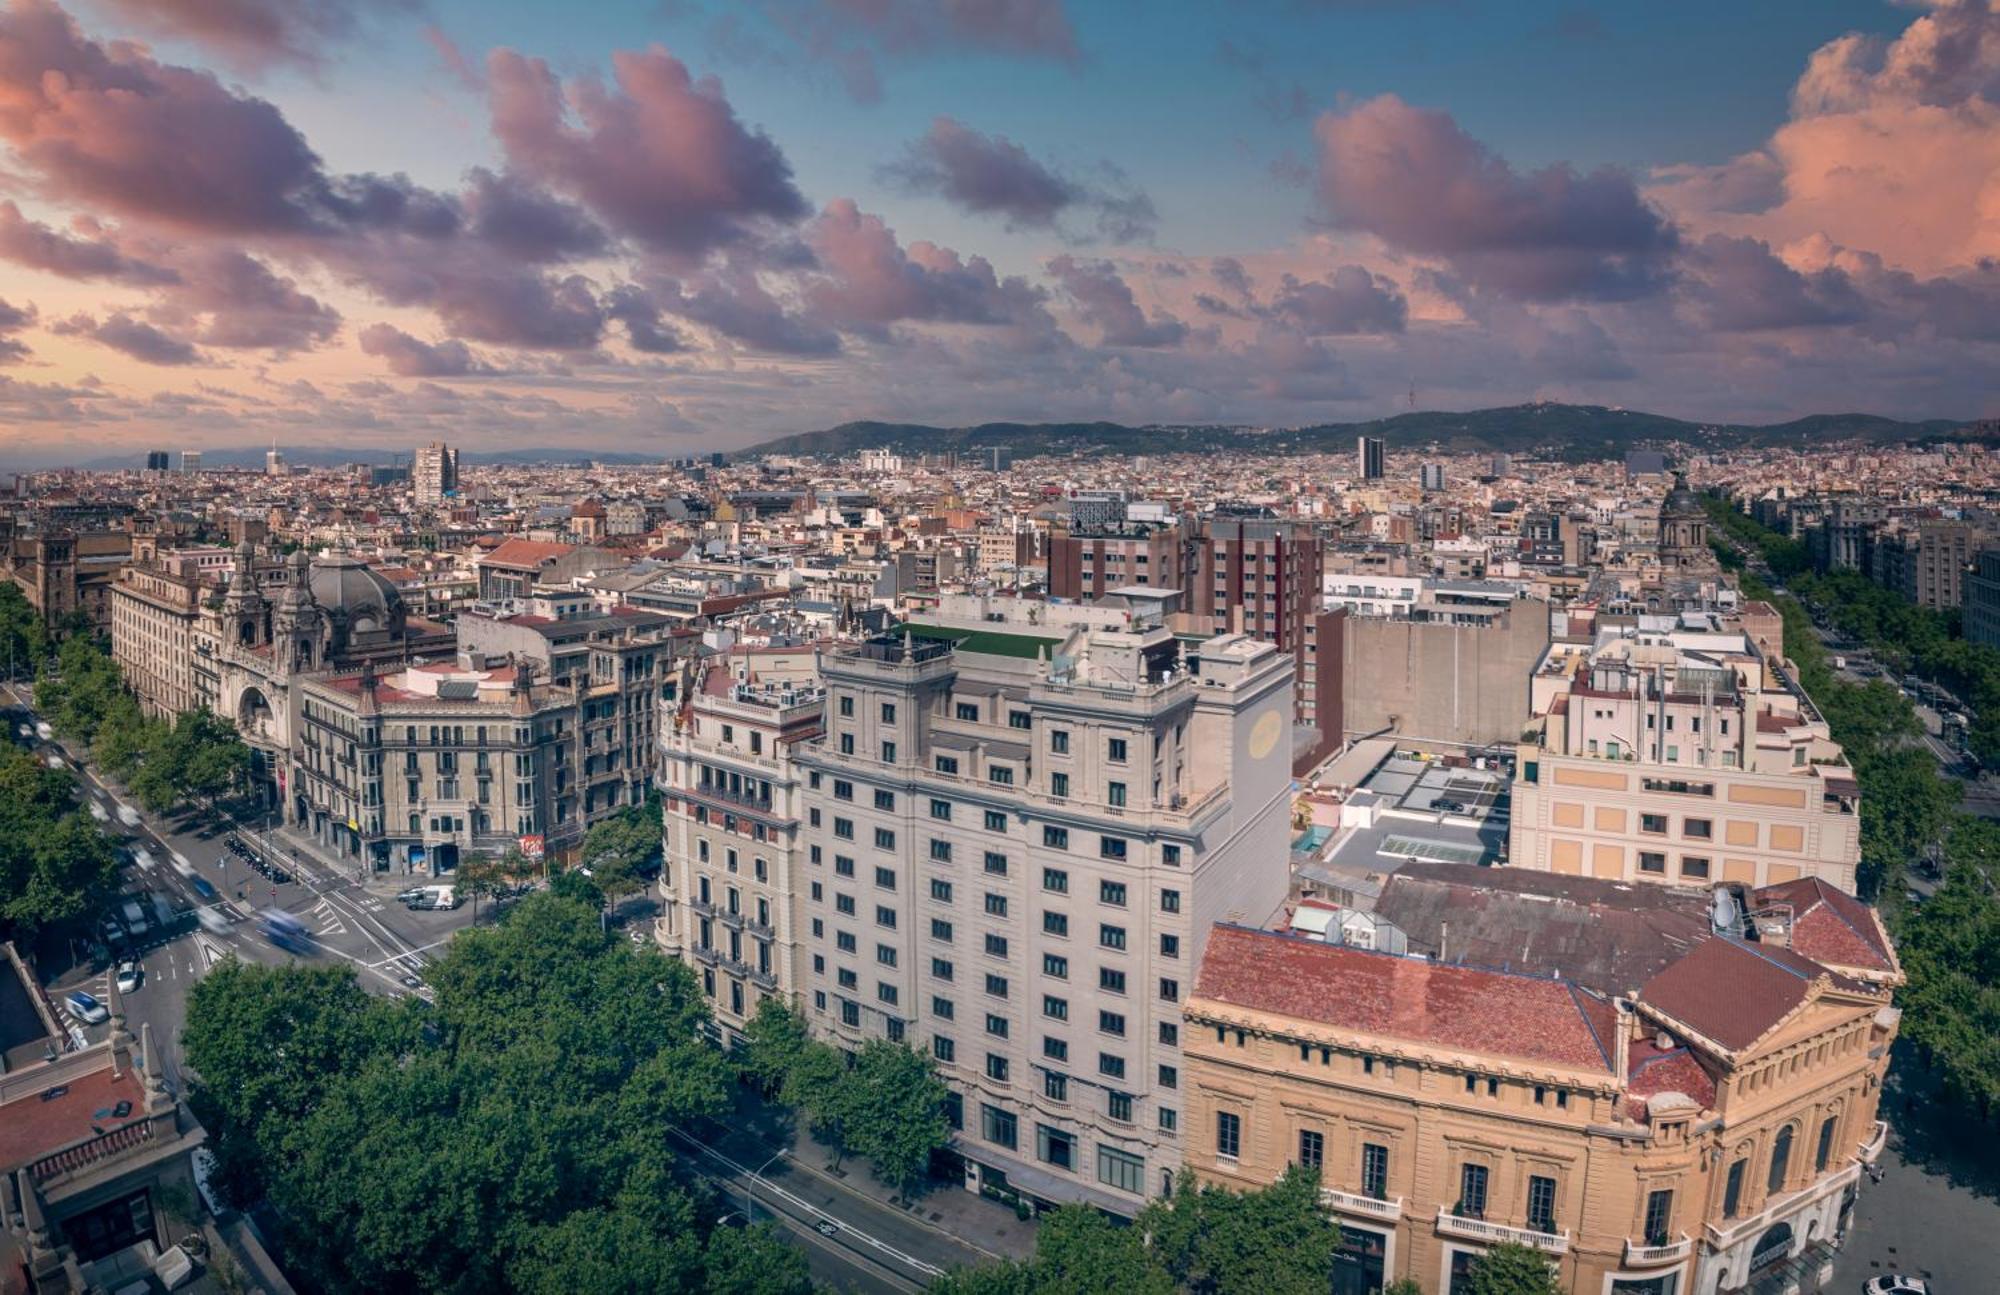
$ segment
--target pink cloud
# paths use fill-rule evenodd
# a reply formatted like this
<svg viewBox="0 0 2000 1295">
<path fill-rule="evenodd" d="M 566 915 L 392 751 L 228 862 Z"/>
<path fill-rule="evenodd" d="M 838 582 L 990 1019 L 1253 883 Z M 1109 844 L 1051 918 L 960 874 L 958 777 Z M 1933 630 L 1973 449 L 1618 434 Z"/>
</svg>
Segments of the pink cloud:
<svg viewBox="0 0 2000 1295">
<path fill-rule="evenodd" d="M 256 71 L 278 61 L 316 68 L 326 61 L 330 46 L 358 35 L 366 20 L 375 16 L 416 13 L 421 0 L 105 0 L 115 12 L 156 35 L 184 39 L 205 46 L 239 70 Z"/>
<path fill-rule="evenodd" d="M 807 236 L 824 274 L 813 281 L 808 297 L 817 316 L 832 324 L 874 334 L 899 321 L 926 321 L 983 325 L 1016 324 L 1038 332 L 1053 325 L 1042 305 L 1045 293 L 1018 276 L 1001 280 L 983 257 L 962 258 L 954 251 L 926 242 L 913 243 L 906 252 L 880 217 L 861 212 L 852 199 L 835 199 L 809 229 Z"/>
</svg>

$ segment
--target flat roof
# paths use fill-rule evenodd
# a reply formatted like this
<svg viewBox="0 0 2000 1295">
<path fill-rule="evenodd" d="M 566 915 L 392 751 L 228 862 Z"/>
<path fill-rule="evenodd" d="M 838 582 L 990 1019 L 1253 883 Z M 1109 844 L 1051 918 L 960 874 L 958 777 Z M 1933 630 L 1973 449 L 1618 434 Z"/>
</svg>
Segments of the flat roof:
<svg viewBox="0 0 2000 1295">
<path fill-rule="evenodd" d="M 913 622 L 906 622 L 892 627 L 885 632 L 894 637 L 907 632 L 913 639 L 951 643 L 956 651 L 1033 660 L 1046 651 L 1050 654 L 1064 641 L 1062 636 L 1045 636 L 1006 631 L 972 630 Z"/>
</svg>

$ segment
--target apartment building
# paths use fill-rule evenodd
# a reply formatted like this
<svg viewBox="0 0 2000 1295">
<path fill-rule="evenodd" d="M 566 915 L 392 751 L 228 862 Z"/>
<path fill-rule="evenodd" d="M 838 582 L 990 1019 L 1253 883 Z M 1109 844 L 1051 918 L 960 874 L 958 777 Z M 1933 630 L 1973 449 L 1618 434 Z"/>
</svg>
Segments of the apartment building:
<svg viewBox="0 0 2000 1295">
<path fill-rule="evenodd" d="M 113 654 L 127 682 L 148 714 L 170 717 L 198 706 L 214 706 L 213 672 L 197 672 L 196 627 L 202 600 L 212 591 L 197 577 L 156 562 L 125 566 L 110 590 L 107 602 Z"/>
<path fill-rule="evenodd" d="M 1180 1005 L 1215 921 L 1263 921 L 1285 896 L 1292 666 L 1274 647 L 1235 634 L 1190 641 L 1155 625 L 1114 630 L 1080 627 L 1054 634 L 912 625 L 825 653 L 826 735 L 794 750 L 804 774 L 805 1012 L 815 1031 L 847 1046 L 881 1036 L 928 1049 L 948 1082 L 968 1188 L 1035 1203 L 1083 1201 L 1126 1216 L 1169 1187 L 1180 1162 Z"/>
<path fill-rule="evenodd" d="M 821 735 L 825 694 L 817 679 L 817 652 L 809 648 L 742 648 L 702 662 L 662 734 L 663 862 L 655 937 L 665 952 L 690 964 L 710 1001 L 720 1040 L 733 1047 L 765 996 L 800 1006 L 807 950 L 804 929 L 803 775 L 792 758 L 795 748 Z"/>
<path fill-rule="evenodd" d="M 1697 894 L 1690 921 L 1668 920 L 1650 895 L 1616 883 L 1517 875 L 1561 886 L 1512 907 L 1531 953 L 1510 949 L 1511 970 L 1406 956 L 1227 925 L 1215 931 L 1185 1015 L 1187 1168 L 1205 1180 L 1243 1189 L 1273 1181 L 1289 1162 L 1315 1166 L 1344 1238 L 1332 1285 L 1335 1295 L 1365 1295 L 1402 1276 L 1434 1295 L 1462 1292 L 1469 1267 L 1488 1246 L 1507 1241 L 1539 1249 L 1557 1266 L 1561 1288 L 1584 1295 L 1694 1295 L 1795 1290 L 1826 1280 L 1856 1199 L 1858 1178 L 1886 1140 L 1875 1109 L 1899 1017 L 1889 998 L 1902 973 L 1878 921 L 1854 899 L 1812 880 L 1760 894 L 1756 902 L 1784 918 L 1768 927 L 1710 930 Z M 1429 907 L 1455 933 L 1488 927 L 1511 870 L 1493 871 Z"/>
<path fill-rule="evenodd" d="M 1518 746 L 1509 857 L 1513 866 L 1576 875 L 1701 886 L 1717 881 L 1765 885 L 1816 876 L 1852 894 L 1860 855 L 1858 782 L 1828 727 L 1780 659 L 1766 656 L 1751 636 L 1737 630 L 1681 629 L 1669 618 L 1642 617 L 1635 626 L 1600 630 L 1593 641 L 1558 640 L 1550 645 L 1530 680 L 1532 718 Z"/>
<path fill-rule="evenodd" d="M 1176 590 L 1186 589 L 1193 566 L 1190 538 L 1180 522 L 1135 522 L 1119 520 L 1055 530 L 1048 540 L 1048 593 L 1054 598 L 1085 600 L 1101 597 L 1115 589 L 1137 585 Z"/>
<path fill-rule="evenodd" d="M 416 503 L 434 506 L 442 502 L 445 497 L 456 493 L 458 486 L 458 453 L 441 441 L 434 441 L 420 448 L 416 452 L 411 474 Z"/>
</svg>

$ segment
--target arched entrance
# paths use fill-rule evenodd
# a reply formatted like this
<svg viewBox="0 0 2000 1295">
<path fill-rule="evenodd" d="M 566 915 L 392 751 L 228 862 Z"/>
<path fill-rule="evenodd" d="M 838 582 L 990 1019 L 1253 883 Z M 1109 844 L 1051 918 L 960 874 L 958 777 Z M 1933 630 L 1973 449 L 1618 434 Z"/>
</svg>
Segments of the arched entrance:
<svg viewBox="0 0 2000 1295">
<path fill-rule="evenodd" d="M 274 712 L 267 698 L 259 688 L 252 686 L 244 689 L 239 698 L 236 717 L 239 730 L 248 738 L 267 738 L 274 718 Z"/>
<path fill-rule="evenodd" d="M 1778 1222 L 1760 1236 L 1751 1253 L 1750 1266 L 1750 1275 L 1753 1279 L 1762 1273 L 1783 1263 L 1791 1254 L 1794 1232 L 1789 1222 Z"/>
</svg>

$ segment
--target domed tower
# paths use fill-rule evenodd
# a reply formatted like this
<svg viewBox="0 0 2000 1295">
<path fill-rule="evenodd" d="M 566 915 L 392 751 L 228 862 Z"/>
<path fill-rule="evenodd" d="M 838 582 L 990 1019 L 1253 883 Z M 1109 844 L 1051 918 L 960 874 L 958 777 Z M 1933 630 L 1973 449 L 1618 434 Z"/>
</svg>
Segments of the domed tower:
<svg viewBox="0 0 2000 1295">
<path fill-rule="evenodd" d="M 295 673 L 315 669 L 321 662 L 321 615 L 310 586 L 310 561 L 303 549 L 293 553 L 288 563 L 288 580 L 273 617 L 273 642 L 277 649 L 280 667 Z"/>
<path fill-rule="evenodd" d="M 324 618 L 322 660 L 330 663 L 343 658 L 356 649 L 397 642 L 405 637 L 407 612 L 402 597 L 393 584 L 352 554 L 337 554 L 313 564 L 310 576 L 311 593 Z"/>
<path fill-rule="evenodd" d="M 1706 564 L 1710 559 L 1707 541 L 1708 515 L 1700 499 L 1688 486 L 1684 472 L 1676 471 L 1674 485 L 1664 499 L 1659 516 L 1659 547 L 1662 564 L 1669 567 L 1684 568 Z"/>
<path fill-rule="evenodd" d="M 257 586 L 255 573 L 256 551 L 251 541 L 245 539 L 238 547 L 233 571 L 223 603 L 223 620 L 228 629 L 229 641 L 240 647 L 258 647 L 265 641 L 267 604 Z"/>
</svg>

